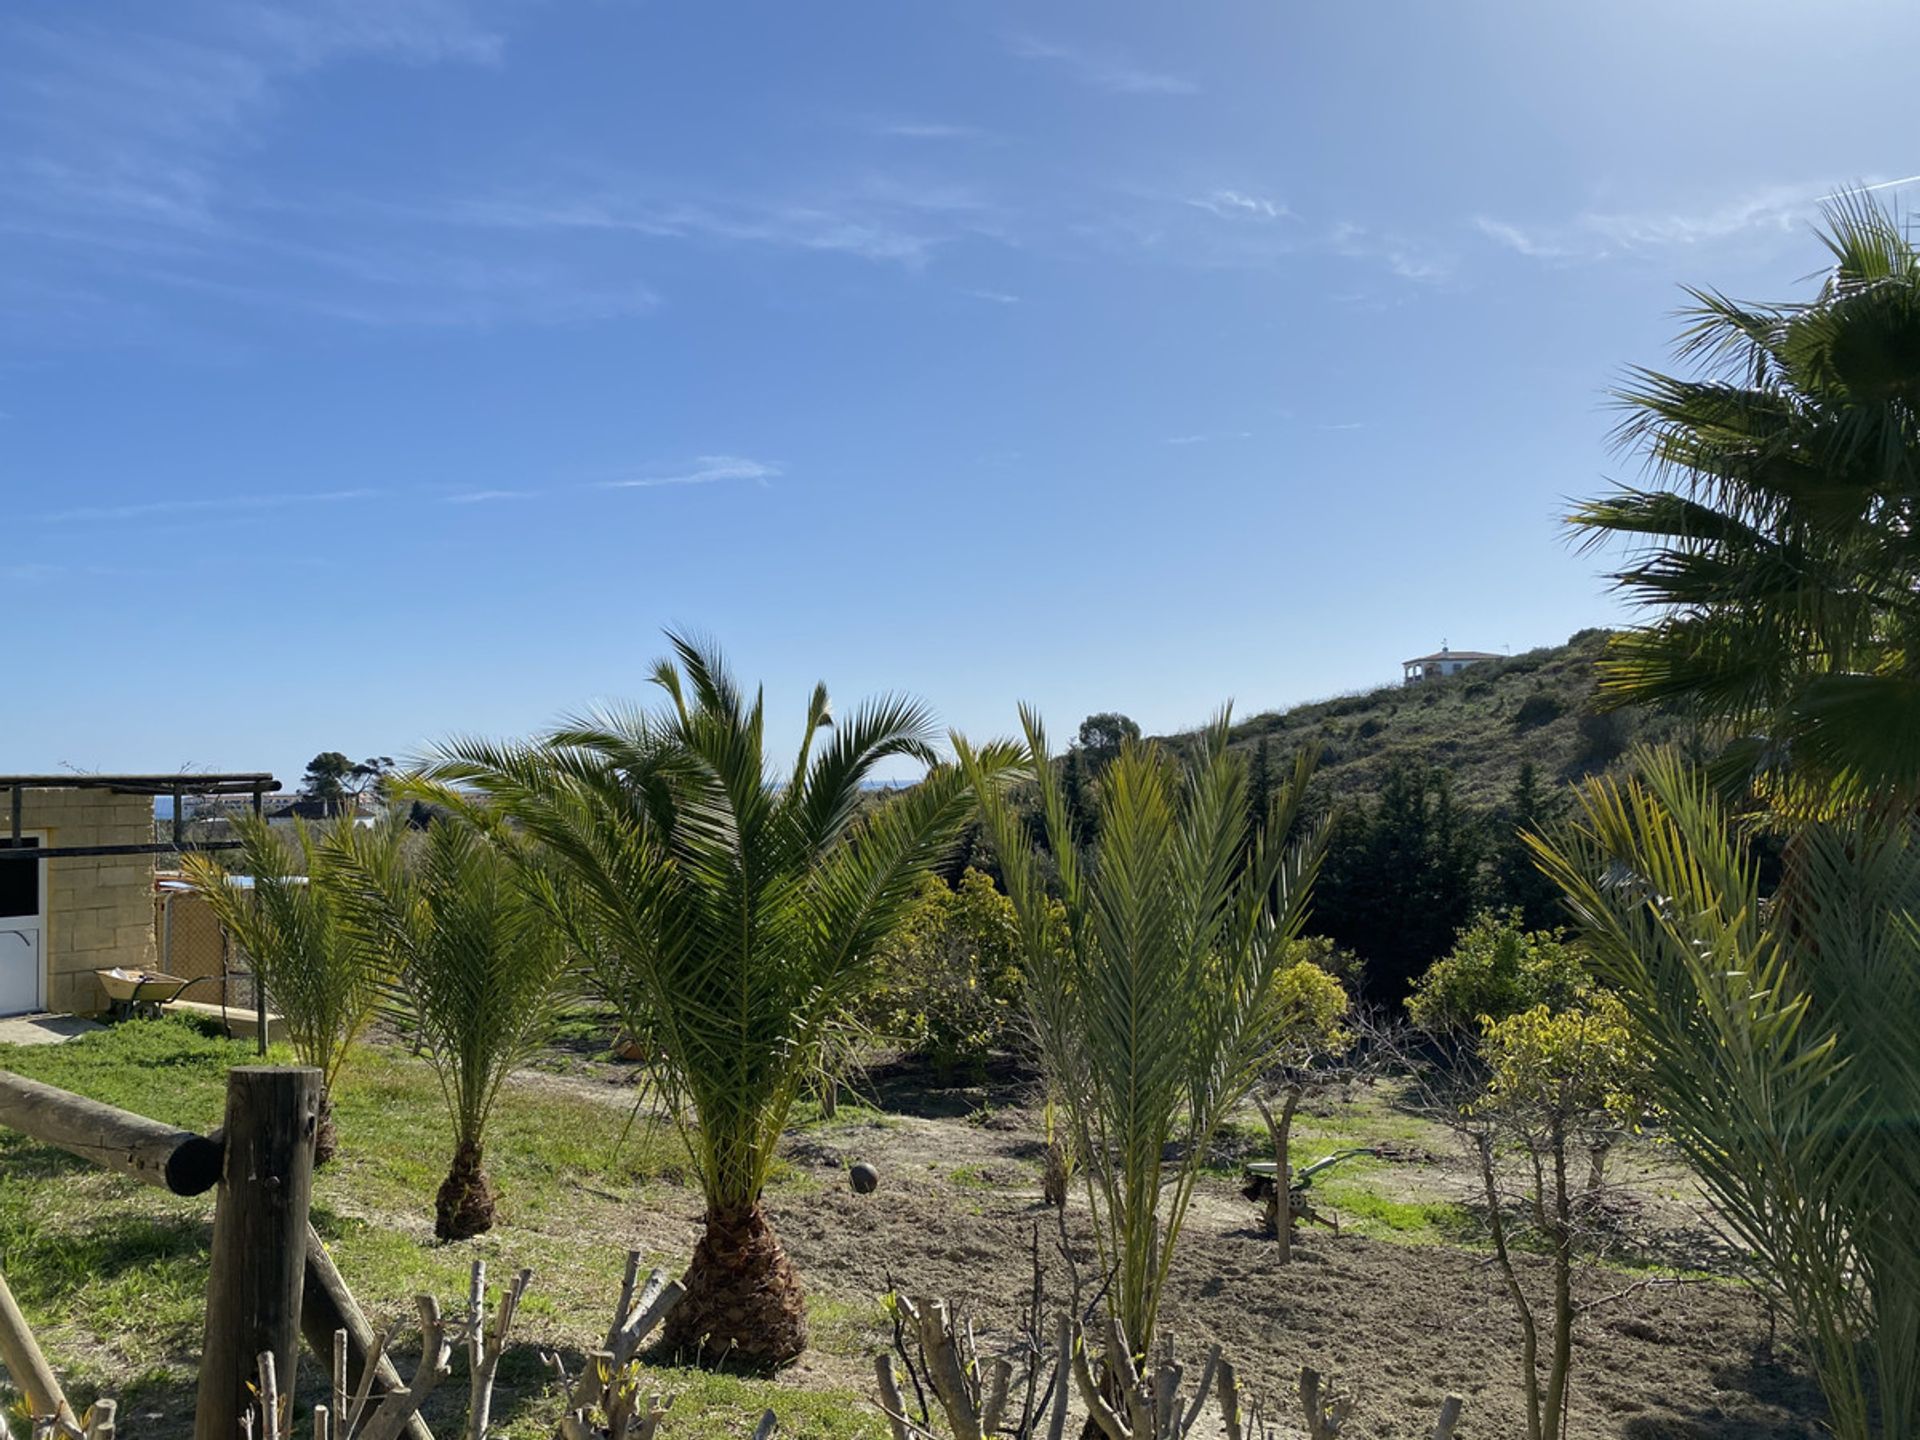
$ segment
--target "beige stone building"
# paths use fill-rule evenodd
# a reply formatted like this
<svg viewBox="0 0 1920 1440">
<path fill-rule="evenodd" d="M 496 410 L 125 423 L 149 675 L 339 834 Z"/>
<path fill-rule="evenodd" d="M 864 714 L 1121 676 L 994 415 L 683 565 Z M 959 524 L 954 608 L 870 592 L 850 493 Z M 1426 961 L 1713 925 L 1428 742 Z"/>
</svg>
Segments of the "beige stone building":
<svg viewBox="0 0 1920 1440">
<path fill-rule="evenodd" d="M 240 780 L 274 786 L 271 776 L 0 777 L 0 852 L 0 880 L 0 1016 L 45 1011 L 96 1013 L 109 1002 L 94 972 L 106 968 L 155 969 L 155 863 L 156 857 L 155 796 Z"/>
</svg>

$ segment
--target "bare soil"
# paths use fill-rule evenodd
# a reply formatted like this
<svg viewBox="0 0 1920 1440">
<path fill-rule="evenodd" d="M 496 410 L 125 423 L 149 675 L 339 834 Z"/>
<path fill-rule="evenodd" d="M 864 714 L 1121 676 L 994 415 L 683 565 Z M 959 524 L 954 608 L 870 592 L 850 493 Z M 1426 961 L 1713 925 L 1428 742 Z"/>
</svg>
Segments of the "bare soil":
<svg viewBox="0 0 1920 1440">
<path fill-rule="evenodd" d="M 1505 1440 L 1525 1434 L 1518 1375 L 1520 1327 L 1484 1252 L 1309 1229 L 1296 1244 L 1294 1264 L 1282 1267 L 1230 1175 L 1204 1178 L 1182 1239 L 1165 1324 L 1193 1356 L 1215 1341 L 1291 1422 L 1293 1381 L 1309 1363 L 1360 1396 L 1348 1436 L 1426 1436 L 1448 1392 L 1468 1401 L 1460 1437 Z M 1037 1253 L 1053 1305 L 1069 1288 L 1054 1212 L 1041 1205 L 1037 1119 L 1015 1104 L 978 1105 L 990 1092 L 967 1094 L 922 1089 L 908 1102 L 921 1113 L 869 1112 L 797 1135 L 788 1157 L 815 1185 L 786 1186 L 770 1200 L 776 1224 L 815 1297 L 862 1307 L 890 1288 L 947 1296 L 965 1309 L 988 1347 L 1010 1341 L 1030 1298 L 1032 1257 Z M 1820 1434 L 1820 1397 L 1784 1342 L 1771 1343 L 1765 1308 L 1754 1292 L 1731 1278 L 1675 1283 L 1658 1272 L 1604 1267 L 1585 1277 L 1581 1298 L 1597 1302 L 1578 1327 L 1570 1436 L 1657 1440 L 1799 1440 Z M 1653 1242 L 1711 1244 L 1693 1206 L 1674 1195 L 1669 1168 L 1627 1158 L 1621 1164 L 1647 1183 L 1625 1208 Z M 1407 1194 L 1466 1193 L 1466 1164 L 1411 1145 Z M 841 1357 L 815 1354 L 793 1380 L 864 1388 L 867 1369 L 856 1340 Z M 1077 1194 L 1067 1228 L 1068 1245 L 1083 1278 L 1098 1270 Z M 871 1197 L 852 1194 L 844 1168 L 861 1159 L 879 1167 L 883 1183 Z M 1544 1285 L 1545 1264 L 1528 1264 L 1530 1278 Z M 870 1344 L 885 1341 L 876 1315 Z"/>
</svg>

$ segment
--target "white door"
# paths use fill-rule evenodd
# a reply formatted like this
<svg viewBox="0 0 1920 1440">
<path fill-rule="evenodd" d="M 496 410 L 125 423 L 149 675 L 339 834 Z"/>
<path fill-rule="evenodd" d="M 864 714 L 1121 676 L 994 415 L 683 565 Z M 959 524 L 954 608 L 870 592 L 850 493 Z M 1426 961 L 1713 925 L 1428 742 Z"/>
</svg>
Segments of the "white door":
<svg viewBox="0 0 1920 1440">
<path fill-rule="evenodd" d="M 0 857 L 0 1016 L 36 1012 L 44 1009 L 45 861 Z M 38 837 L 22 835 L 22 845 L 33 846 L 42 843 Z M 0 836 L 0 850 L 14 847 L 10 836 Z"/>
</svg>

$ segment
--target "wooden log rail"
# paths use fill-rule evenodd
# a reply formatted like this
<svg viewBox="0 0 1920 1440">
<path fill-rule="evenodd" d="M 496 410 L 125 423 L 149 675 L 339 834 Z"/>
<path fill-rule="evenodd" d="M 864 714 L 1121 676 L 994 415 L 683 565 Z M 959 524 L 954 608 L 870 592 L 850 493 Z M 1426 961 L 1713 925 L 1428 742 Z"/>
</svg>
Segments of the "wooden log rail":
<svg viewBox="0 0 1920 1440">
<path fill-rule="evenodd" d="M 73 1093 L 0 1070 L 0 1123 L 107 1169 L 185 1197 L 207 1192 L 220 1182 L 224 1146 L 220 1135 L 204 1136 L 135 1115 Z"/>
<path fill-rule="evenodd" d="M 223 1134 L 202 1135 L 112 1107 L 67 1091 L 0 1070 L 0 1124 L 116 1173 L 184 1197 L 206 1193 L 220 1182 L 227 1154 Z M 303 1287 L 299 1317 L 299 1332 L 323 1367 L 331 1367 L 335 1332 L 346 1331 L 349 1383 L 357 1386 L 368 1356 L 375 1352 L 375 1333 L 310 1224 L 306 1225 Z M 380 1394 L 407 1389 L 392 1361 L 381 1353 L 374 1372 Z M 433 1440 L 424 1422 L 415 1415 L 404 1431 L 409 1440 Z"/>
</svg>

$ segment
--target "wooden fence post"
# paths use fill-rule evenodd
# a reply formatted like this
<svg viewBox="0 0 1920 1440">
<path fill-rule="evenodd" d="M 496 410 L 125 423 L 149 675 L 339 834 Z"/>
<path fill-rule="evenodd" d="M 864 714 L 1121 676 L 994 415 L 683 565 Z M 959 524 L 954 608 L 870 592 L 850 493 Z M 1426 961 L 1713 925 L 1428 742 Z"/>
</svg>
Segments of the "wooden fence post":
<svg viewBox="0 0 1920 1440">
<path fill-rule="evenodd" d="M 307 1247 L 313 1152 L 320 1093 L 320 1074 L 314 1069 L 249 1066 L 229 1071 L 224 1170 L 216 1204 L 194 1440 L 236 1440 L 252 1403 L 249 1389 L 260 1355 L 270 1352 L 290 1394 L 296 1361 Z"/>
</svg>

